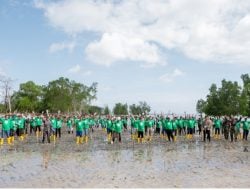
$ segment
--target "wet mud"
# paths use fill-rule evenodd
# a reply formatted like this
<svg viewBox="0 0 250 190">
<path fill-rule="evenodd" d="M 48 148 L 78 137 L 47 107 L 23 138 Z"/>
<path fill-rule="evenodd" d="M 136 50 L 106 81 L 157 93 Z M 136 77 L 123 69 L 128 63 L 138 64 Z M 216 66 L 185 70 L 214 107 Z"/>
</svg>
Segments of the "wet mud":
<svg viewBox="0 0 250 190">
<path fill-rule="evenodd" d="M 140 144 L 131 140 L 129 131 L 123 133 L 122 138 L 122 143 L 115 142 L 113 145 L 107 143 L 105 132 L 100 129 L 95 129 L 94 133 L 91 134 L 91 138 L 87 144 L 76 145 L 74 135 L 64 132 L 61 139 L 54 142 L 42 144 L 40 136 L 38 140 L 35 136 L 28 136 L 26 140 L 22 142 L 16 141 L 14 145 L 10 146 L 5 144 L 0 147 L 0 188 L 30 188 L 34 187 L 47 188 L 145 188 L 169 188 L 174 187 L 191 188 L 205 188 L 209 187 L 214 188 L 246 188 L 250 187 L 250 149 L 249 142 L 245 142 L 241 141 L 232 143 L 225 140 L 213 140 L 209 143 L 202 142 L 200 137 L 196 136 L 193 140 L 187 140 L 180 136 L 175 143 L 168 142 L 158 136 L 154 136 L 153 141 Z"/>
</svg>

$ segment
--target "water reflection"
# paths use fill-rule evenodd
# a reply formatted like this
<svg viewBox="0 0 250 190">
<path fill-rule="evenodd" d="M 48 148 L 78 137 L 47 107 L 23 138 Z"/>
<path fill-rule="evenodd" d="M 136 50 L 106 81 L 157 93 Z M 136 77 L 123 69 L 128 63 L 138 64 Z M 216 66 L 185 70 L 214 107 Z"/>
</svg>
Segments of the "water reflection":
<svg viewBox="0 0 250 190">
<path fill-rule="evenodd" d="M 44 149 L 46 150 L 43 150 L 42 154 L 43 158 L 43 162 L 42 167 L 46 169 L 47 169 L 49 164 L 49 160 L 51 159 L 51 155 L 48 149 Z"/>
</svg>

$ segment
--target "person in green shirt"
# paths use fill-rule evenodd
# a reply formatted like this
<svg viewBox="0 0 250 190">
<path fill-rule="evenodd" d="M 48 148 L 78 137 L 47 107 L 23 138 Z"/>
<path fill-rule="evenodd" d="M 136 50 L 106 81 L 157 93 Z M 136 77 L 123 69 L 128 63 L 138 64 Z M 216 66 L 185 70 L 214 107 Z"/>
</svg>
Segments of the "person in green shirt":
<svg viewBox="0 0 250 190">
<path fill-rule="evenodd" d="M 57 121 L 54 115 L 52 115 L 50 119 L 50 120 L 52 127 L 52 132 L 51 137 L 53 140 L 54 142 L 56 139 L 56 135 Z"/>
<path fill-rule="evenodd" d="M 178 122 L 177 117 L 174 117 L 174 119 L 172 121 L 173 133 L 174 141 L 178 140 L 177 139 L 177 126 Z"/>
<path fill-rule="evenodd" d="M 35 117 L 32 117 L 30 120 L 30 136 L 32 133 L 33 130 L 35 133 L 36 127 L 36 122 Z"/>
<path fill-rule="evenodd" d="M 106 124 L 107 128 L 108 142 L 111 143 L 112 139 L 112 131 L 113 133 L 112 128 L 112 121 L 110 116 L 107 116 Z"/>
<path fill-rule="evenodd" d="M 90 125 L 90 121 L 88 116 L 85 116 L 84 120 L 83 118 L 83 138 L 87 144 L 88 141 L 88 138 Z"/>
<path fill-rule="evenodd" d="M 145 122 L 144 117 L 141 117 L 138 124 L 138 143 L 142 142 L 141 143 L 144 141 L 145 124 Z"/>
<path fill-rule="evenodd" d="M 61 137 L 61 129 L 63 124 L 63 120 L 59 115 L 56 120 L 56 139 L 58 135 L 60 140 Z"/>
<path fill-rule="evenodd" d="M 16 123 L 16 119 L 17 121 L 16 115 L 12 115 L 12 117 L 10 117 L 10 137 L 11 141 L 10 139 L 11 144 L 14 144 L 16 131 L 17 128 Z"/>
<path fill-rule="evenodd" d="M 11 142 L 10 135 L 10 120 L 8 115 L 4 115 L 6 116 L 4 118 L 0 118 L 0 121 L 2 125 L 2 136 L 0 144 L 3 145 L 4 143 L 4 136 L 7 140 L 7 142 L 10 146 Z"/>
<path fill-rule="evenodd" d="M 152 140 L 153 132 L 153 128 L 155 123 L 154 122 L 153 118 L 152 117 L 148 117 L 147 120 L 147 137 L 150 142 Z"/>
<path fill-rule="evenodd" d="M 76 121 L 76 144 L 82 143 L 83 141 L 83 135 L 82 137 L 83 133 L 83 120 L 79 117 Z"/>
<path fill-rule="evenodd" d="M 246 117 L 244 122 L 243 120 L 243 140 L 246 140 L 247 142 L 247 138 L 249 133 L 249 122 Z"/>
<path fill-rule="evenodd" d="M 24 139 L 24 134 L 25 120 L 21 115 L 19 115 L 16 121 L 17 129 L 18 129 L 18 133 L 17 134 L 20 140 L 23 141 Z"/>
<path fill-rule="evenodd" d="M 42 125 L 42 118 L 41 117 L 37 115 L 35 119 L 36 125 L 36 134 L 37 136 L 42 135 L 41 127 Z"/>
<path fill-rule="evenodd" d="M 167 134 L 168 141 L 171 142 L 171 138 L 173 142 L 174 141 L 173 132 L 173 124 L 169 117 L 168 116 L 164 122 L 165 128 L 165 130 Z"/>
<path fill-rule="evenodd" d="M 214 121 L 215 133 L 215 139 L 220 139 L 220 132 L 222 125 L 222 120 L 218 117 L 216 117 Z"/>
<path fill-rule="evenodd" d="M 123 122 L 120 117 L 117 117 L 114 123 L 114 133 L 112 141 L 112 143 L 114 143 L 116 138 L 118 139 L 119 143 L 123 142 L 121 140 L 121 134 L 123 127 Z"/>
<path fill-rule="evenodd" d="M 155 133 L 157 134 L 161 134 L 162 124 L 162 123 L 159 117 L 157 117 L 156 120 L 156 129 Z"/>
<path fill-rule="evenodd" d="M 241 118 L 240 118 L 236 121 L 235 128 L 235 140 L 236 142 L 239 138 L 240 140 L 241 132 L 240 131 L 242 123 L 241 120 Z"/>
<path fill-rule="evenodd" d="M 67 121 L 66 122 L 68 134 L 72 133 L 73 135 L 73 119 L 69 116 L 68 118 L 67 116 Z"/>
</svg>

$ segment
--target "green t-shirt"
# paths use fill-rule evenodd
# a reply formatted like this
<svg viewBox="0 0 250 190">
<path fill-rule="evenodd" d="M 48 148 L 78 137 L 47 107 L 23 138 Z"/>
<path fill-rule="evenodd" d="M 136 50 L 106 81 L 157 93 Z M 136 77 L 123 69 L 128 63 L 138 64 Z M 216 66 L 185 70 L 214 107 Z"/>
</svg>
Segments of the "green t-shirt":
<svg viewBox="0 0 250 190">
<path fill-rule="evenodd" d="M 17 128 L 22 129 L 24 128 L 25 120 L 24 118 L 19 118 L 19 120 L 18 118 L 16 122 Z"/>
<path fill-rule="evenodd" d="M 72 119 L 70 117 L 67 121 L 67 127 L 72 127 L 73 123 Z"/>
<path fill-rule="evenodd" d="M 61 128 L 63 123 L 62 119 L 57 119 L 56 122 L 56 128 Z"/>
<path fill-rule="evenodd" d="M 173 130 L 176 130 L 177 128 L 177 123 L 178 121 L 177 120 L 173 120 L 172 123 Z"/>
<path fill-rule="evenodd" d="M 83 131 L 83 121 L 82 120 L 78 120 L 77 122 L 76 120 L 76 131 L 81 131 L 79 132 Z"/>
<path fill-rule="evenodd" d="M 143 121 L 139 120 L 139 121 L 138 125 L 139 123 L 138 128 L 139 133 L 140 132 L 144 132 L 145 130 L 145 121 Z"/>
<path fill-rule="evenodd" d="M 87 118 L 86 117 L 83 121 L 83 128 L 85 129 L 89 129 L 90 127 L 90 120 Z"/>
<path fill-rule="evenodd" d="M 249 130 L 249 122 L 247 121 L 243 121 L 243 129 L 245 130 Z"/>
<path fill-rule="evenodd" d="M 6 131 L 10 130 L 10 119 L 2 118 L 1 117 L 2 128 L 5 132 Z"/>
<path fill-rule="evenodd" d="M 118 133 L 121 133 L 122 132 L 123 122 L 121 121 L 117 121 L 116 120 L 115 125 L 114 131 Z"/>
<path fill-rule="evenodd" d="M 220 119 L 216 119 L 214 122 L 215 128 L 221 128 L 222 124 L 222 121 Z"/>
<path fill-rule="evenodd" d="M 159 119 L 156 124 L 156 128 L 160 128 L 162 125 L 162 123 Z"/>
<path fill-rule="evenodd" d="M 55 118 L 51 119 L 51 124 L 53 129 L 56 129 L 57 127 L 57 122 Z"/>
<path fill-rule="evenodd" d="M 42 124 L 42 119 L 39 117 L 37 117 L 35 118 L 36 126 L 41 126 Z"/>
<path fill-rule="evenodd" d="M 174 129 L 173 128 L 172 121 L 170 120 L 166 120 L 164 121 L 165 125 L 165 129 L 170 130 Z"/>
</svg>

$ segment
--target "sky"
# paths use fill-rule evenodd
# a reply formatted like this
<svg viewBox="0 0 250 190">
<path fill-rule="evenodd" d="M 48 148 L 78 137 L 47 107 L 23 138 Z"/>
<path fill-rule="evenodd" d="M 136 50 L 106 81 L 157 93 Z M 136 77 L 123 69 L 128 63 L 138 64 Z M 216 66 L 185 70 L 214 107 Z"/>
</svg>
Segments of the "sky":
<svg viewBox="0 0 250 190">
<path fill-rule="evenodd" d="M 111 108 L 118 102 L 130 104 L 146 101 L 151 107 L 151 113 L 172 112 L 177 114 L 188 113 L 196 113 L 196 104 L 198 99 L 205 99 L 213 82 L 219 87 L 222 79 L 236 81 L 242 84 L 240 75 L 250 72 L 250 1 L 238 0 L 102 0 L 0 0 L 0 75 L 9 77 L 13 79 L 13 90 L 19 90 L 19 84 L 31 80 L 40 85 L 46 85 L 50 81 L 63 77 L 88 85 L 97 82 L 98 86 L 97 99 L 91 104 L 101 106 L 107 105 Z"/>
</svg>

